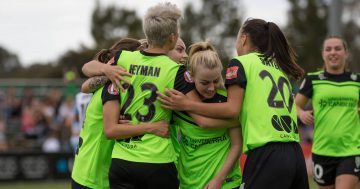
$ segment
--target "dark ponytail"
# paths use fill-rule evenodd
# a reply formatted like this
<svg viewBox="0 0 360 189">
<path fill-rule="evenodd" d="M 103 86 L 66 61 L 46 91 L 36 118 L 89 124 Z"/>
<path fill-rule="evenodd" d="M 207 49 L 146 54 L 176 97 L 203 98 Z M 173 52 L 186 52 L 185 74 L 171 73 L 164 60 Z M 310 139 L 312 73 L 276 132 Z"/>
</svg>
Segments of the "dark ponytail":
<svg viewBox="0 0 360 189">
<path fill-rule="evenodd" d="M 267 22 L 261 19 L 248 19 L 244 24 L 242 28 L 242 32 L 249 34 L 252 44 L 257 47 L 260 52 L 265 55 L 265 59 L 274 59 L 278 65 L 288 76 L 298 80 L 302 78 L 304 74 L 304 70 L 300 66 L 296 64 L 296 53 L 289 44 L 286 38 L 283 33 L 280 29 L 275 23 L 271 22 Z"/>
<path fill-rule="evenodd" d="M 95 59 L 103 63 L 105 63 L 109 61 L 111 59 L 112 55 L 109 49 L 103 49 L 101 50 L 97 53 L 95 57 L 96 57 Z"/>
</svg>

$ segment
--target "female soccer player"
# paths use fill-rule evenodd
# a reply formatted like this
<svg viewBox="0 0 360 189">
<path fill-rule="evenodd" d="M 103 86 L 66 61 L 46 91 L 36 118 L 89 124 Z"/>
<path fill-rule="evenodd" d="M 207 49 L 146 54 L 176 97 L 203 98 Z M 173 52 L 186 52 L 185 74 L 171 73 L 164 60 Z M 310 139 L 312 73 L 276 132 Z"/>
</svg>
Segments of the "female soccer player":
<svg viewBox="0 0 360 189">
<path fill-rule="evenodd" d="M 114 144 L 114 140 L 108 140 L 109 137 L 116 139 L 124 138 L 124 134 L 131 135 L 135 135 L 147 133 L 152 133 L 166 138 L 168 131 L 168 124 L 165 122 L 160 122 L 151 124 L 147 124 L 142 127 L 133 128 L 132 133 L 126 132 L 129 125 L 125 123 L 109 131 L 104 132 L 103 121 L 103 109 L 101 95 L 104 88 L 100 88 L 95 90 L 87 107 L 84 107 L 86 114 L 80 134 L 78 147 L 76 151 L 74 164 L 72 172 L 72 189 L 97 188 L 102 189 L 109 188 L 109 182 L 108 175 L 111 159 L 111 154 Z M 125 38 L 113 45 L 110 49 L 106 49 L 99 52 L 96 57 L 97 60 L 104 63 L 108 62 L 116 53 L 122 50 L 128 50 L 132 51 L 137 50 L 141 43 L 134 39 Z"/>
<path fill-rule="evenodd" d="M 241 148 L 241 130 L 236 120 L 231 120 L 222 124 L 212 126 L 211 128 L 203 128 L 199 125 L 185 112 L 174 112 L 173 116 L 176 125 L 180 127 L 181 134 L 180 147 L 180 156 L 178 164 L 178 169 L 180 181 L 180 188 L 194 189 L 201 188 L 207 188 L 211 189 L 216 188 L 236 188 L 240 186 L 241 177 L 239 163 L 239 159 Z M 195 84 L 196 90 L 201 100 L 206 103 L 217 103 L 226 102 L 226 92 L 223 86 L 223 80 L 221 74 L 223 68 L 221 62 L 215 49 L 209 42 L 199 42 L 194 44 L 190 48 L 190 53 L 188 65 L 189 75 Z M 234 122 L 236 127 L 228 129 L 224 128 L 234 126 Z"/>
<path fill-rule="evenodd" d="M 333 36 L 329 36 L 324 40 L 322 50 L 322 55 L 324 62 L 324 70 L 317 72 L 308 74 L 303 81 L 299 92 L 296 96 L 296 103 L 299 117 L 304 124 L 314 126 L 314 131 L 312 151 L 314 180 L 317 182 L 319 189 L 354 189 L 360 177 L 360 121 L 358 111 L 359 106 L 360 78 L 359 74 L 348 72 L 345 70 L 348 53 L 347 45 L 341 37 Z M 311 98 L 313 110 L 305 112 L 304 107 Z"/>
<path fill-rule="evenodd" d="M 304 72 L 295 62 L 295 54 L 282 32 L 276 24 L 259 19 L 248 19 L 240 29 L 236 43 L 236 49 L 239 56 L 233 58 L 228 66 L 226 74 L 226 81 L 228 96 L 227 102 L 208 104 L 194 101 L 174 90 L 167 90 L 167 96 L 159 94 L 164 107 L 176 110 L 182 110 L 208 116 L 222 118 L 234 118 L 238 116 L 242 128 L 244 152 L 248 154 L 244 170 L 242 187 L 247 188 L 294 189 L 304 189 L 309 188 L 305 163 L 299 141 L 296 119 L 296 109 L 291 92 L 292 88 L 288 78 L 300 79 Z"/>
<path fill-rule="evenodd" d="M 176 6 L 169 3 L 165 3 L 149 8 L 147 13 L 143 21 L 143 27 L 149 46 L 146 50 L 133 52 L 123 51 L 118 54 L 115 59 L 116 64 L 123 67 L 131 73 L 130 83 L 122 85 L 125 90 L 118 94 L 112 90 L 106 90 L 103 94 L 104 111 L 103 109 L 105 127 L 117 124 L 118 118 L 120 114 L 125 116 L 125 119 L 131 120 L 133 127 L 139 127 L 138 124 L 163 120 L 170 120 L 171 111 L 161 108 L 160 103 L 156 101 L 156 90 L 163 91 L 167 88 L 175 88 L 185 93 L 190 92 L 193 88 L 185 83 L 184 75 L 185 67 L 177 64 L 166 55 L 170 50 L 174 48 L 177 40 L 178 39 L 180 11 Z M 112 162 L 109 174 L 110 184 L 110 188 L 178 188 L 177 172 L 174 165 L 175 153 L 170 139 L 166 139 L 150 134 L 146 134 L 117 141 L 114 146 L 112 158 Z M 93 75 L 102 74 L 100 70 L 94 69 Z M 112 88 L 112 83 L 104 87 L 108 87 Z M 118 105 L 120 100 L 121 106 Z"/>
</svg>

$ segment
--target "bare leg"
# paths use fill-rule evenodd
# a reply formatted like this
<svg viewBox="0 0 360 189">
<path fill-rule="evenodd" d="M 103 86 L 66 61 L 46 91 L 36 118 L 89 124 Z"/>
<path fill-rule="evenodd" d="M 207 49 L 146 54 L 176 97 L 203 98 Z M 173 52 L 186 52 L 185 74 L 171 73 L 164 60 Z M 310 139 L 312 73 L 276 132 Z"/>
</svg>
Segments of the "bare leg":
<svg viewBox="0 0 360 189">
<path fill-rule="evenodd" d="M 317 185 L 318 187 L 316 188 L 321 189 L 335 189 L 335 185 L 323 186 Z"/>
<path fill-rule="evenodd" d="M 335 184 L 337 189 L 356 189 L 359 180 L 357 176 L 348 174 L 343 174 L 336 177 L 336 184 Z"/>
</svg>

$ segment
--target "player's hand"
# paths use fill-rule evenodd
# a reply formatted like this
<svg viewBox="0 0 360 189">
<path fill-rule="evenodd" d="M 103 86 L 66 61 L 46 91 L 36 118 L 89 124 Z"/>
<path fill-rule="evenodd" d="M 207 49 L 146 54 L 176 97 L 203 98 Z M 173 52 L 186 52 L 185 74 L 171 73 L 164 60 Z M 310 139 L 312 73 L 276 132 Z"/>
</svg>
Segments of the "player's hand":
<svg viewBox="0 0 360 189">
<path fill-rule="evenodd" d="M 133 76 L 129 73 L 123 68 L 119 66 L 112 66 L 108 64 L 104 64 L 103 71 L 103 72 L 109 80 L 117 86 L 120 90 L 124 91 L 124 89 L 120 82 L 121 81 L 122 81 L 129 84 L 131 83 L 123 77 L 125 76 L 129 76 L 129 77 Z"/>
<path fill-rule="evenodd" d="M 307 111 L 303 111 L 299 112 L 299 117 L 300 119 L 305 125 L 312 126 L 314 122 L 313 111 L 311 110 Z"/>
<path fill-rule="evenodd" d="M 164 120 L 160 121 L 159 121 L 151 123 L 150 124 L 151 130 L 150 128 L 150 133 L 161 137 L 168 138 L 169 136 L 169 122 Z"/>
<path fill-rule="evenodd" d="M 158 91 L 157 92 L 158 97 L 156 98 L 161 102 L 161 106 L 167 109 L 179 111 L 186 111 L 186 109 L 190 100 L 189 98 L 182 93 L 174 89 L 166 89 L 165 92 L 165 94 L 163 94 Z"/>
<path fill-rule="evenodd" d="M 213 179 L 206 185 L 204 189 L 220 189 L 222 185 L 223 181 L 220 179 L 215 178 Z"/>
</svg>

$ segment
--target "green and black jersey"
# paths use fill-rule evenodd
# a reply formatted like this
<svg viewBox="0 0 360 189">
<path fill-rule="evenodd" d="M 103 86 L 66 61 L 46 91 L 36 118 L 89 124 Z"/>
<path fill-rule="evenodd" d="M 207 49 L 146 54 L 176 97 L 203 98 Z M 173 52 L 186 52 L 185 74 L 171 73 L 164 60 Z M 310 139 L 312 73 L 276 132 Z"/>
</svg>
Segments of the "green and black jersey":
<svg viewBox="0 0 360 189">
<path fill-rule="evenodd" d="M 360 155 L 360 121 L 358 112 L 358 108 L 360 88 L 360 75 L 358 74 L 348 72 L 338 75 L 331 74 L 325 71 L 321 71 L 313 73 L 308 73 L 301 85 L 299 93 L 304 95 L 312 100 L 314 119 L 314 131 L 312 152 L 319 155 L 327 156 L 340 157 L 356 155 Z"/>
<path fill-rule="evenodd" d="M 180 153 L 178 165 L 178 170 L 180 181 L 180 188 L 193 189 L 204 188 L 218 173 L 221 169 L 227 158 L 231 146 L 231 142 L 228 133 L 228 129 L 204 129 L 198 126 L 186 112 L 174 112 L 174 118 L 175 124 L 179 126 L 181 132 L 180 149 Z M 222 188 L 230 189 L 240 186 L 241 180 L 241 176 L 239 162 L 237 162 L 223 183 Z M 217 103 L 226 102 L 226 91 L 221 90 L 211 99 L 204 101 L 206 103 Z"/>
<path fill-rule="evenodd" d="M 243 103 L 239 119 L 242 127 L 243 139 L 243 149 L 245 153 L 252 149 L 257 148 L 271 142 L 290 142 L 294 141 L 299 142 L 299 136 L 297 126 L 296 108 L 292 92 L 292 87 L 287 77 L 273 60 L 265 60 L 262 54 L 256 53 L 251 53 L 246 55 L 236 57 L 232 59 L 227 69 L 226 76 L 226 86 L 232 85 L 236 84 L 245 89 Z"/>
<path fill-rule="evenodd" d="M 170 121 L 171 115 L 171 111 L 161 107 L 160 101 L 157 101 L 157 91 L 164 92 L 166 88 L 170 89 L 173 88 L 185 94 L 193 89 L 193 84 L 188 83 L 185 79 L 185 67 L 174 62 L 167 55 L 149 53 L 142 51 L 137 51 L 133 52 L 127 51 L 123 51 L 116 57 L 116 63 L 127 70 L 133 75 L 127 78 L 132 84 L 124 84 L 125 92 L 116 93 L 112 89 L 112 84 L 106 85 L 103 91 L 103 103 L 109 100 L 120 100 L 121 106 L 120 114 L 125 116 L 135 127 L 142 122 L 154 122 L 162 120 Z M 115 144 L 112 154 L 112 158 L 116 158 L 134 162 L 153 163 L 167 163 L 175 161 L 175 152 L 170 138 L 164 138 L 151 134 L 144 134 L 144 135 L 118 140 Z"/>
<path fill-rule="evenodd" d="M 173 146 L 175 151 L 175 160 L 174 162 L 176 167 L 178 167 L 178 162 L 180 150 L 180 143 L 179 145 L 180 135 L 179 126 L 173 122 L 173 117 L 170 122 L 170 138 L 172 141 Z"/>
<path fill-rule="evenodd" d="M 113 148 L 114 142 L 113 140 L 108 140 L 105 135 L 103 129 L 103 109 L 101 96 L 103 89 L 102 87 L 95 92 L 90 101 L 86 110 L 86 114 L 84 122 L 84 126 L 80 132 L 80 136 L 78 148 L 76 152 L 72 174 L 72 179 L 78 183 L 84 186 L 91 188 L 95 188 L 104 189 L 109 188 L 109 184 L 108 173 L 110 165 L 111 159 L 111 153 Z"/>
</svg>

